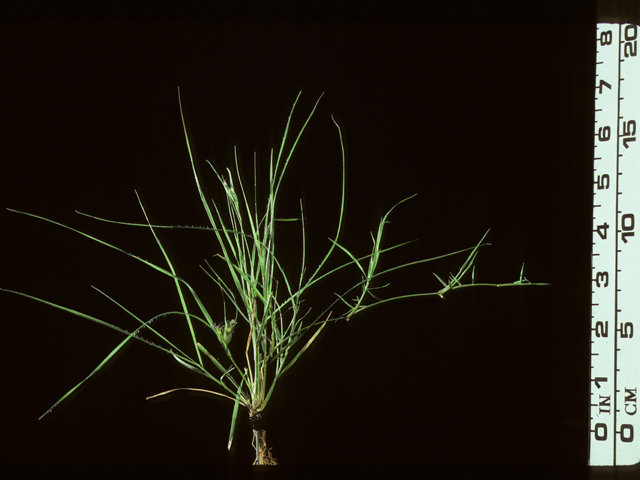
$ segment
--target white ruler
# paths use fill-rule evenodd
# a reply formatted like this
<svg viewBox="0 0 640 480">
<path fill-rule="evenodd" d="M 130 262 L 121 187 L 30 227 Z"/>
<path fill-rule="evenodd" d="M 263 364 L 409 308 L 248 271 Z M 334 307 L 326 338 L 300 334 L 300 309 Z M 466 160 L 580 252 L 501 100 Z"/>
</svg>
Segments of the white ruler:
<svg viewBox="0 0 640 480">
<path fill-rule="evenodd" d="M 640 29 L 637 25 L 599 23 L 597 27 L 596 51 L 594 154 L 594 177 L 592 259 L 591 375 L 589 465 L 632 465 L 640 462 L 640 234 L 635 235 L 635 223 L 640 221 L 640 54 L 638 40 Z"/>
</svg>

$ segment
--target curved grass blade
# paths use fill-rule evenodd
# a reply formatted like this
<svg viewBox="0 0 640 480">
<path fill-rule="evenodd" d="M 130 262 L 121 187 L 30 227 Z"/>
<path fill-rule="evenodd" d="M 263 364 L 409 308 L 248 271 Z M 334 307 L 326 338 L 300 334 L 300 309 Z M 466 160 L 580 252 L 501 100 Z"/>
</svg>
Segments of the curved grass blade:
<svg viewBox="0 0 640 480">
<path fill-rule="evenodd" d="M 198 391 L 201 392 L 208 393 L 224 397 L 232 401 L 236 400 L 229 396 L 213 391 L 203 389 L 183 387 L 184 388 L 176 388 L 163 392 L 153 395 L 146 397 L 146 400 L 148 400 L 161 396 L 177 391 L 182 390 Z"/>
</svg>

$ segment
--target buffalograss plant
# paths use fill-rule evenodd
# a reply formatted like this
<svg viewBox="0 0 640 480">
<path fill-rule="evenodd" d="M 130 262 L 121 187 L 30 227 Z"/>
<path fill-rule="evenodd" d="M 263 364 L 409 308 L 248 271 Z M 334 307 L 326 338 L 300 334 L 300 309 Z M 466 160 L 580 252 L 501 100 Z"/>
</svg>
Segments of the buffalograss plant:
<svg viewBox="0 0 640 480">
<path fill-rule="evenodd" d="M 259 202 L 257 167 L 254 155 L 253 203 L 250 199 L 250 190 L 242 183 L 236 151 L 234 175 L 228 167 L 226 174 L 219 172 L 207 161 L 225 194 L 226 204 L 221 206 L 205 197 L 192 152 L 178 89 L 178 97 L 186 144 L 197 189 L 210 227 L 182 227 L 151 224 L 138 195 L 138 201 L 145 219 L 145 223 L 130 223 L 83 215 L 101 221 L 148 229 L 165 259 L 167 265 L 157 265 L 74 228 L 34 214 L 8 209 L 64 227 L 147 265 L 174 283 L 181 309 L 143 319 L 98 289 L 93 287 L 139 323 L 137 328 L 130 332 L 93 316 L 24 293 L 2 289 L 46 304 L 120 332 L 125 337 L 87 377 L 74 386 L 40 417 L 44 417 L 101 368 L 128 342 L 134 340 L 143 342 L 173 357 L 179 365 L 205 377 L 215 389 L 175 388 L 147 397 L 153 398 L 179 390 L 197 390 L 226 398 L 234 404 L 228 441 L 231 449 L 239 407 L 245 409 L 251 420 L 256 458 L 253 464 L 277 464 L 267 447 L 260 415 L 268 405 L 278 381 L 309 347 L 329 323 L 350 318 L 376 305 L 405 298 L 436 295 L 442 297 L 450 291 L 466 287 L 489 286 L 501 287 L 546 284 L 528 282 L 521 269 L 519 281 L 502 284 L 475 283 L 474 262 L 488 232 L 472 247 L 435 257 L 415 261 L 378 271 L 380 255 L 406 244 L 382 247 L 383 230 L 392 211 L 411 197 L 401 200 L 382 217 L 376 233 L 371 233 L 372 249 L 370 254 L 358 258 L 339 243 L 345 204 L 345 159 L 342 132 L 337 122 L 332 119 L 337 128 L 342 152 L 342 177 L 341 200 L 335 235 L 329 239 L 327 251 L 319 265 L 308 270 L 305 235 L 305 215 L 300 202 L 300 218 L 278 218 L 276 214 L 277 200 L 286 170 L 298 143 L 322 96 L 318 99 L 303 125 L 291 142 L 289 128 L 300 93 L 294 102 L 278 152 L 271 151 L 268 166 L 267 198 Z M 206 308 L 198 293 L 178 275 L 156 231 L 170 228 L 194 228 L 214 234 L 220 250 L 214 255 L 228 271 L 227 281 L 205 260 L 204 272 L 220 290 L 224 311 L 221 319 Z M 465 252 L 470 252 L 458 272 L 443 280 L 434 273 L 443 286 L 439 291 L 404 295 L 382 299 L 373 293 L 372 281 L 390 272 Z M 339 293 L 312 317 L 310 308 L 302 308 L 303 298 L 309 289 L 328 276 L 340 273 L 348 267 L 359 269 L 361 280 L 346 291 Z M 295 221 L 301 224 L 302 257 L 299 272 L 285 271 L 274 254 L 276 225 L 280 221 Z M 179 347 L 150 325 L 158 319 L 176 315 L 182 317 L 190 334 L 191 344 Z M 328 259 L 341 250 L 349 260 L 329 270 Z M 230 346 L 233 339 L 241 344 L 232 350 L 244 353 L 234 355 Z M 463 283 L 463 278 L 471 269 L 471 283 Z M 233 318 L 227 317 L 227 304 L 233 313 Z M 141 337 L 143 333 L 155 341 Z"/>
</svg>

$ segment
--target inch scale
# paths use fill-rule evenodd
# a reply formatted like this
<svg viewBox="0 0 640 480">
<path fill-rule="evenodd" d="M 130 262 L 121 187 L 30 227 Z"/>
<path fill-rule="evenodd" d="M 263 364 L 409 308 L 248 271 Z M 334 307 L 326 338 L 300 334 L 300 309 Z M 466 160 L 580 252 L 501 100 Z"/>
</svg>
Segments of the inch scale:
<svg viewBox="0 0 640 480">
<path fill-rule="evenodd" d="M 638 49 L 638 36 L 640 28 L 634 24 L 619 24 L 597 23 L 596 53 L 593 198 L 591 348 L 589 455 L 589 465 L 599 466 L 632 465 L 640 462 L 640 236 L 635 234 L 635 218 L 640 222 L 640 121 L 640 53 Z"/>
</svg>

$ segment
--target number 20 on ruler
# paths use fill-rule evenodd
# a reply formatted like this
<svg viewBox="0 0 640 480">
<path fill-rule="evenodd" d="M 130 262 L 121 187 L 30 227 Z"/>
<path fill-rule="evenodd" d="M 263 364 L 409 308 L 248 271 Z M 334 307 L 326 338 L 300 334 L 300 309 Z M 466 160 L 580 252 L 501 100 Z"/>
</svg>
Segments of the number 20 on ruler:
<svg viewBox="0 0 640 480">
<path fill-rule="evenodd" d="M 640 119 L 640 55 L 638 51 L 638 26 L 631 24 L 612 24 L 598 23 L 596 39 L 596 52 L 594 155 L 592 257 L 591 357 L 589 455 L 589 465 L 632 465 L 640 462 L 640 409 L 638 403 L 638 388 L 640 384 L 640 239 L 635 234 L 635 219 L 640 213 L 640 142 L 635 141 Z"/>
</svg>

